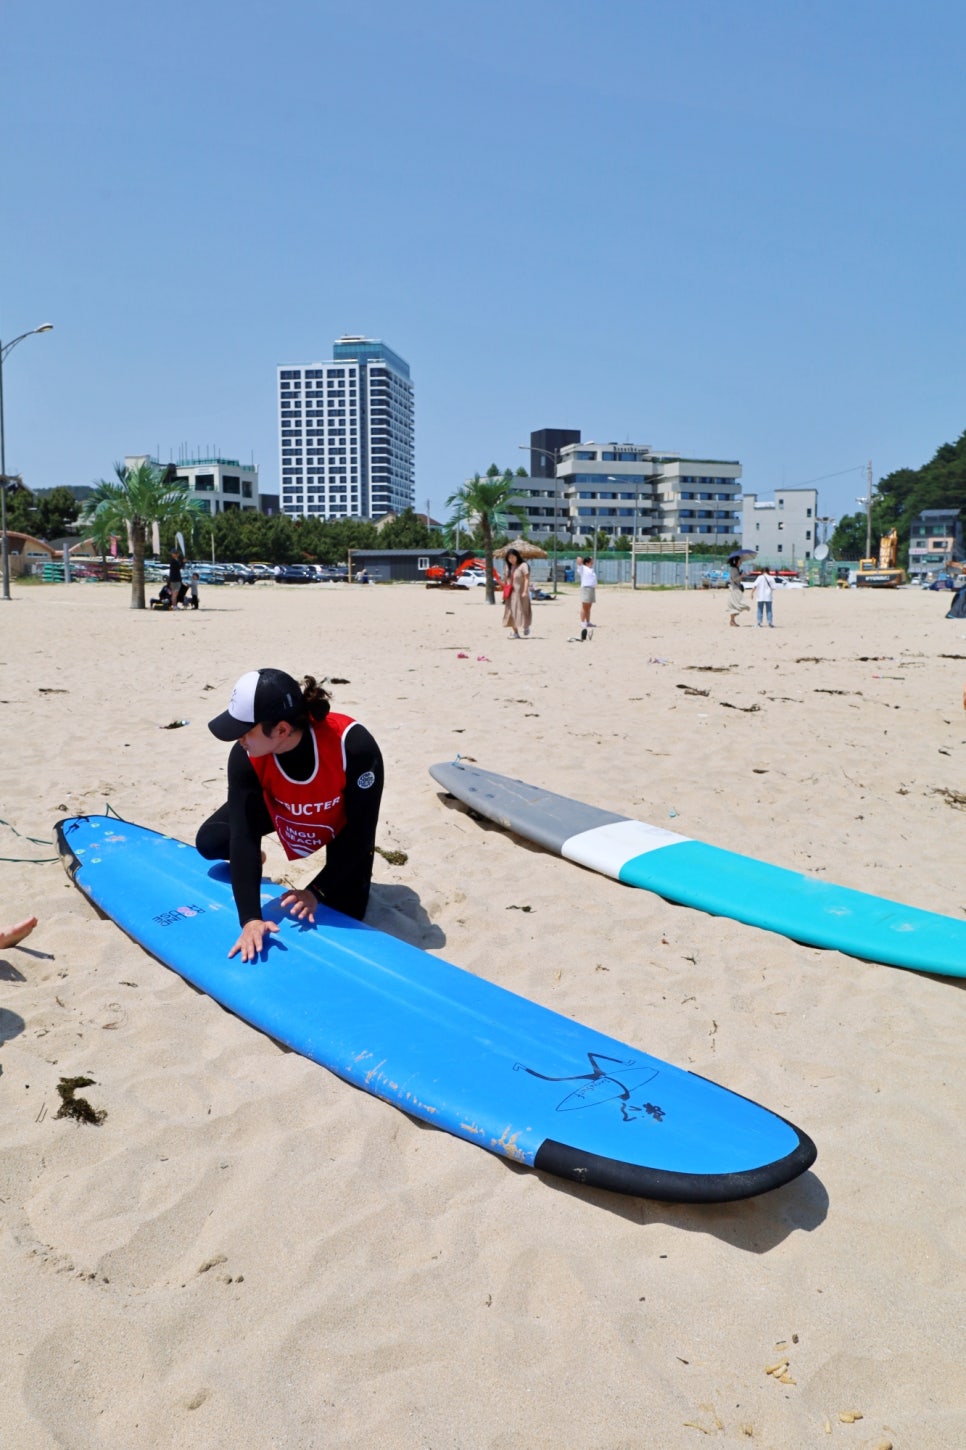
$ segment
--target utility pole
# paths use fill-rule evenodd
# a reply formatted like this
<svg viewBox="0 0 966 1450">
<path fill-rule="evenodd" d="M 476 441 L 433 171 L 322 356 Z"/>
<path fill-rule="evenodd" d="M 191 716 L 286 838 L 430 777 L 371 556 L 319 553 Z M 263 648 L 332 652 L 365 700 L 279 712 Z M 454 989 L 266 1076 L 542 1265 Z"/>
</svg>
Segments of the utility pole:
<svg viewBox="0 0 966 1450">
<path fill-rule="evenodd" d="M 820 544 L 821 556 L 819 560 L 820 568 L 820 586 L 824 588 L 826 581 L 826 574 L 828 559 L 827 539 L 829 526 L 833 521 L 833 516 L 818 516 L 816 521 L 821 527 L 821 535 Z M 813 557 L 818 557 L 819 551 L 815 550 Z"/>
<path fill-rule="evenodd" d="M 871 518 L 873 486 L 872 477 L 872 463 L 870 459 L 867 464 L 867 495 L 866 499 L 867 515 L 866 558 L 871 557 L 872 522 Z"/>
</svg>

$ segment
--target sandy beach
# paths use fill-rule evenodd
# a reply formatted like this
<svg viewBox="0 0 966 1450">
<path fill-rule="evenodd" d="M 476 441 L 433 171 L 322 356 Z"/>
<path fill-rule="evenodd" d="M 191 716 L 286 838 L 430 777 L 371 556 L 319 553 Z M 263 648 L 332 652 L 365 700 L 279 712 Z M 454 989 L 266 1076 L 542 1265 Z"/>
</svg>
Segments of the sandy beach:
<svg viewBox="0 0 966 1450">
<path fill-rule="evenodd" d="M 130 611 L 127 585 L 17 585 L 2 605 L 2 920 L 36 913 L 41 923 L 23 946 L 0 952 L 0 1445 L 5 1450 L 317 1450 L 676 1450 L 705 1444 L 950 1450 L 966 1444 L 966 1254 L 964 984 L 825 952 L 622 887 L 475 821 L 438 792 L 427 766 L 457 755 L 581 800 L 832 881 L 963 918 L 966 622 L 944 619 L 949 596 L 927 592 L 779 591 L 773 629 L 728 628 L 725 593 L 599 589 L 593 641 L 578 642 L 576 590 L 536 607 L 532 639 L 510 643 L 481 591 L 439 592 L 417 586 L 205 588 L 197 615 Z M 242 672 L 265 664 L 335 678 L 334 705 L 371 728 L 387 761 L 379 844 L 406 864 L 378 859 L 368 922 L 504 986 L 753 1098 L 801 1125 L 819 1147 L 815 1169 L 779 1191 L 730 1206 L 681 1207 L 586 1190 L 511 1165 L 354 1089 L 220 1009 L 102 920 L 52 857 L 51 828 L 60 816 L 105 810 L 187 840 L 223 798 L 226 750 L 205 728 Z M 59 1079 L 83 1074 L 100 1127 L 56 1117 Z M 266 868 L 302 884 L 317 867 L 288 864 L 273 839 Z"/>
</svg>

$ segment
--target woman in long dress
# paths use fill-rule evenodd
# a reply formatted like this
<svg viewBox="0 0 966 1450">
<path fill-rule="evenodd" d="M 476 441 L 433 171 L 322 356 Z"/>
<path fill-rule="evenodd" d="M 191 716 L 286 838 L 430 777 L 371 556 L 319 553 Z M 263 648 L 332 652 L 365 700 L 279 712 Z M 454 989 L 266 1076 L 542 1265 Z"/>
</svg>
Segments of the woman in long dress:
<svg viewBox="0 0 966 1450">
<path fill-rule="evenodd" d="M 509 549 L 505 557 L 506 571 L 504 582 L 504 609 L 503 624 L 512 630 L 511 639 L 529 636 L 532 619 L 532 608 L 530 596 L 530 568 L 516 549 Z"/>
<path fill-rule="evenodd" d="M 738 616 L 740 612 L 748 611 L 750 607 L 744 596 L 743 583 L 743 576 L 738 558 L 734 557 L 728 559 L 729 573 L 729 587 L 728 608 L 730 619 L 730 626 L 738 627 Z"/>
</svg>

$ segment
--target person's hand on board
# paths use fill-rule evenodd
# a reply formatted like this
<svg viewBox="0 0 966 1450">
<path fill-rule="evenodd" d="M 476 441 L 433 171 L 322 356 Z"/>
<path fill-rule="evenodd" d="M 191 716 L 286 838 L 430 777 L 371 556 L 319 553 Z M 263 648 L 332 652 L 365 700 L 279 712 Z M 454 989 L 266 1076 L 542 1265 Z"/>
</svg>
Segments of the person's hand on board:
<svg viewBox="0 0 966 1450">
<path fill-rule="evenodd" d="M 279 929 L 276 923 L 259 919 L 252 919 L 245 924 L 239 937 L 227 955 L 229 959 L 240 951 L 243 964 L 255 960 L 267 944 L 267 937 Z"/>
<path fill-rule="evenodd" d="M 319 903 L 317 898 L 313 892 L 307 889 L 293 889 L 285 893 L 281 900 L 281 905 L 299 920 L 307 919 L 314 924 L 315 916 L 315 911 Z"/>
</svg>

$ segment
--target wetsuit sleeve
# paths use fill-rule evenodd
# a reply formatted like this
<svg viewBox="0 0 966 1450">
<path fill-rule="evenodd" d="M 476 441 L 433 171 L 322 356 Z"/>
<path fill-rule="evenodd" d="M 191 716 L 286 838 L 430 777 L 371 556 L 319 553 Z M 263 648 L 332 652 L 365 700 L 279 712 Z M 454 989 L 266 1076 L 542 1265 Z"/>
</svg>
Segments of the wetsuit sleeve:
<svg viewBox="0 0 966 1450">
<path fill-rule="evenodd" d="M 261 853 L 261 838 L 273 829 L 258 778 L 243 747 L 236 743 L 229 754 L 227 771 L 228 789 L 229 856 L 232 888 L 241 926 L 249 921 L 261 919 L 260 885 L 262 872 Z"/>
<path fill-rule="evenodd" d="M 346 764 L 346 786 L 345 795 L 346 825 L 326 849 L 326 863 L 322 870 L 309 884 L 309 889 L 330 907 L 361 921 L 365 912 L 371 885 L 377 824 L 384 781 L 384 766 L 379 748 L 369 731 L 355 721 L 345 736 Z"/>
</svg>

